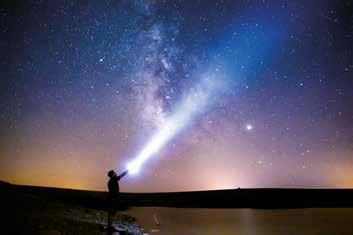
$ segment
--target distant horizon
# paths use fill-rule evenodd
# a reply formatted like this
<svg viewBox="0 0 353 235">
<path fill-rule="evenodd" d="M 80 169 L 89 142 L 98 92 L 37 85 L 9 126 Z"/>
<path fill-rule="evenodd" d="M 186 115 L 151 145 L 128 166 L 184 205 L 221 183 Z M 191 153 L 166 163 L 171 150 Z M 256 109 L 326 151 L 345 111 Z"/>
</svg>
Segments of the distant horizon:
<svg viewBox="0 0 353 235">
<path fill-rule="evenodd" d="M 289 189 L 294 190 L 292 189 L 304 190 L 309 189 L 307 190 L 314 189 L 331 190 L 343 189 L 341 190 L 349 189 L 353 190 L 353 188 L 329 188 L 315 187 L 311 188 L 283 187 L 264 187 L 242 188 L 238 187 L 240 188 L 227 188 L 215 189 L 209 190 L 211 189 L 199 190 L 195 190 L 175 191 L 126 191 L 122 190 L 121 193 L 172 193 L 191 192 L 195 192 L 216 191 L 237 190 L 241 189 L 245 190 L 250 189 L 255 189 L 253 190 L 260 189 L 258 190 L 265 189 Z M 81 191 L 102 192 L 108 192 L 108 190 L 99 190 L 89 189 L 77 188 L 61 187 L 53 186 L 39 185 L 21 184 L 13 183 L 8 181 L 2 180 L 0 180 L 0 183 L 2 183 L 20 186 L 38 187 L 45 188 L 62 189 L 77 190 Z"/>
</svg>

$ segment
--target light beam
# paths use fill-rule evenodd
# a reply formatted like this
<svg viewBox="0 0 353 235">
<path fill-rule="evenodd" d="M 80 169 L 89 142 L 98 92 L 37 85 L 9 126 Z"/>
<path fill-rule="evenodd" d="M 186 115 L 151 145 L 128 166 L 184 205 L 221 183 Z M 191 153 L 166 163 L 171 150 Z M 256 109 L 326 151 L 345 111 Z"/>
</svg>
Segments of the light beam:
<svg viewBox="0 0 353 235">
<path fill-rule="evenodd" d="M 176 110 L 173 115 L 170 116 L 165 123 L 150 140 L 136 157 L 132 161 L 128 163 L 127 168 L 129 171 L 129 173 L 136 174 L 140 169 L 144 162 L 154 155 L 159 152 L 162 147 L 166 144 L 178 133 L 184 128 L 191 123 L 195 116 L 203 112 L 209 103 L 209 98 L 220 85 L 219 81 L 220 81 L 219 77 L 215 76 L 205 75 L 204 76 L 199 85 L 190 90 L 190 91 L 184 98 Z"/>
</svg>

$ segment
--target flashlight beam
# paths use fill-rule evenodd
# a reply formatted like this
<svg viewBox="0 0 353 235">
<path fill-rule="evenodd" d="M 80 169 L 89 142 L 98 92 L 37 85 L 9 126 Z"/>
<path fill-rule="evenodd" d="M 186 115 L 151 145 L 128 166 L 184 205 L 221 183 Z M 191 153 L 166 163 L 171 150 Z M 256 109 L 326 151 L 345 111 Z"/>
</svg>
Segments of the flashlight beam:
<svg viewBox="0 0 353 235">
<path fill-rule="evenodd" d="M 176 111 L 167 121 L 163 127 L 157 132 L 145 146 L 142 150 L 127 166 L 128 171 L 133 174 L 137 173 L 140 169 L 143 164 L 152 156 L 159 152 L 161 148 L 175 136 L 179 132 L 189 124 L 190 124 L 193 118 L 203 110 L 204 110 L 207 103 L 209 97 L 216 86 L 215 81 L 207 77 L 195 88 L 191 90 L 189 94 L 184 98 Z"/>
</svg>

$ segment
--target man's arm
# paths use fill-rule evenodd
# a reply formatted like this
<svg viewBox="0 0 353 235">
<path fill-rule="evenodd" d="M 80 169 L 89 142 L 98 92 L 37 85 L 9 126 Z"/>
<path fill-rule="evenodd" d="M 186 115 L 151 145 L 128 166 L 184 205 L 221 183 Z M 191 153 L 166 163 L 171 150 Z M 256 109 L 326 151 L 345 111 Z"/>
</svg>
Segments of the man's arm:
<svg viewBox="0 0 353 235">
<path fill-rule="evenodd" d="M 119 180 L 125 176 L 128 172 L 128 170 L 125 171 L 118 176 L 117 175 L 118 179 Z"/>
</svg>

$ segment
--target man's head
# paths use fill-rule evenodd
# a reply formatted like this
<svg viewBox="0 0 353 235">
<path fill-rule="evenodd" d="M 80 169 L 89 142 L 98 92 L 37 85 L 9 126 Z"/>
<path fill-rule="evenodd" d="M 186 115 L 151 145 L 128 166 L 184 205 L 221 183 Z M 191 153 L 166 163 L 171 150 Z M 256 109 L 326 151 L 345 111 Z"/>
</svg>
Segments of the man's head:
<svg viewBox="0 0 353 235">
<path fill-rule="evenodd" d="M 114 170 L 110 170 L 108 173 L 108 177 L 112 178 L 112 177 L 116 176 L 116 172 Z"/>
</svg>

